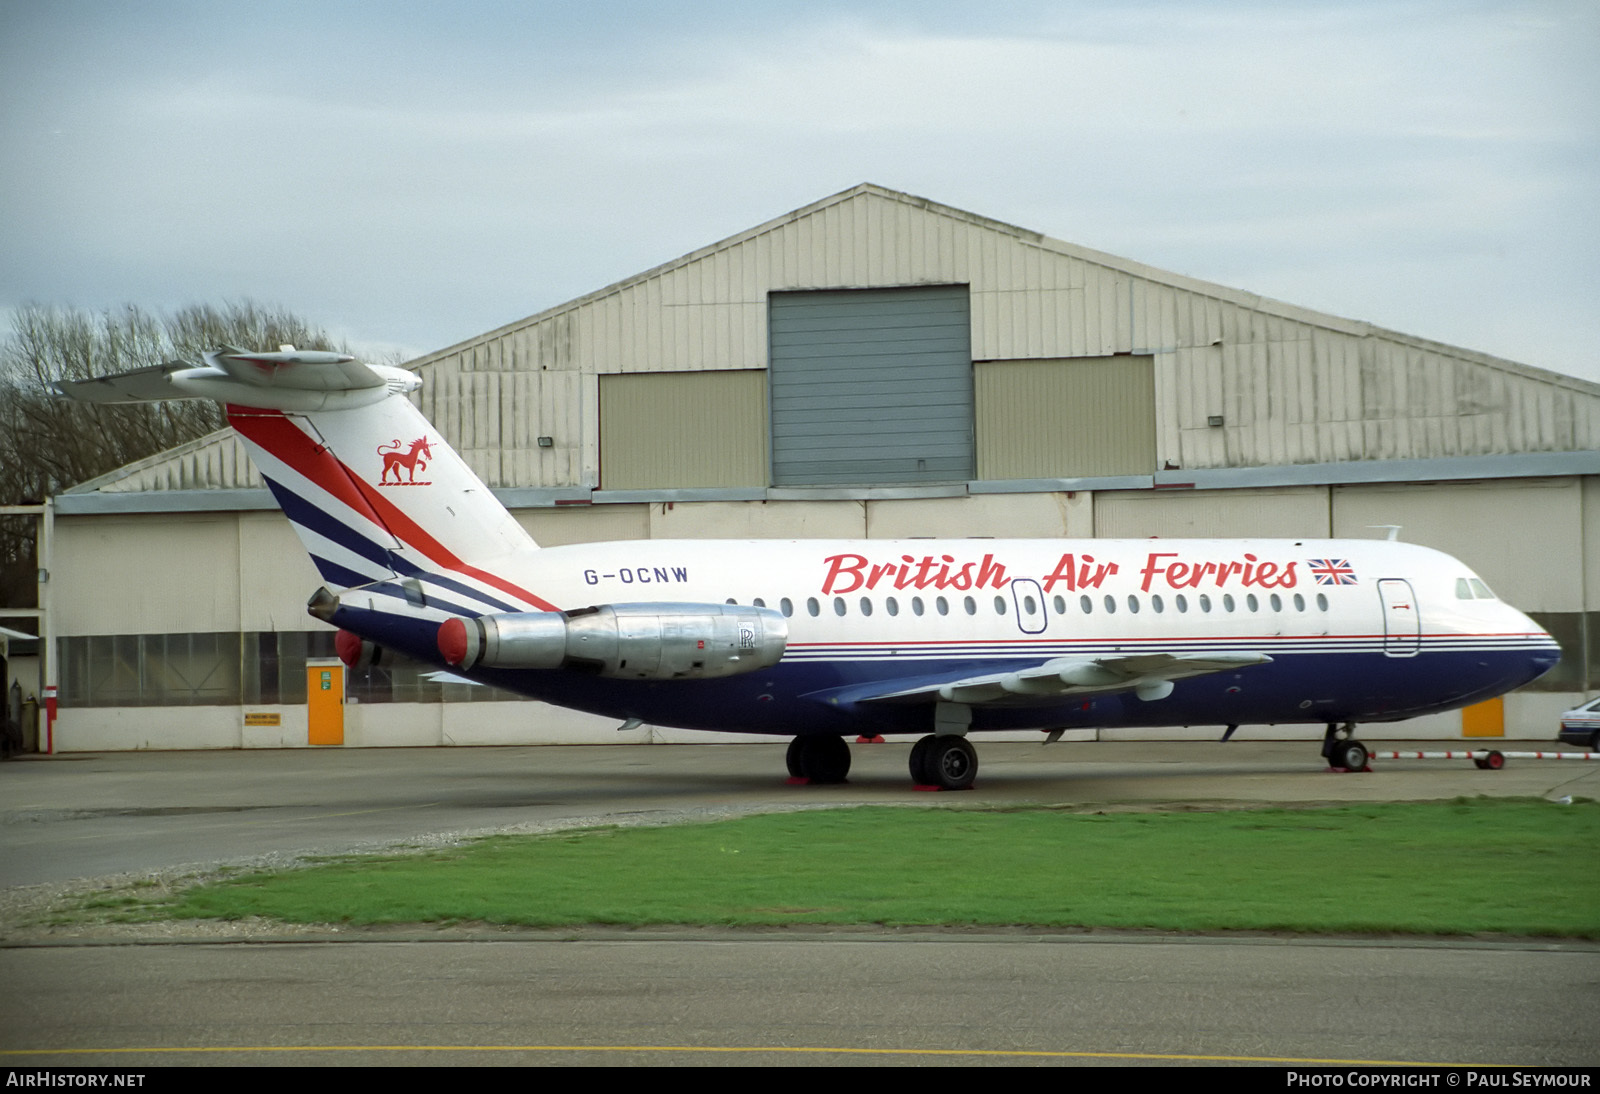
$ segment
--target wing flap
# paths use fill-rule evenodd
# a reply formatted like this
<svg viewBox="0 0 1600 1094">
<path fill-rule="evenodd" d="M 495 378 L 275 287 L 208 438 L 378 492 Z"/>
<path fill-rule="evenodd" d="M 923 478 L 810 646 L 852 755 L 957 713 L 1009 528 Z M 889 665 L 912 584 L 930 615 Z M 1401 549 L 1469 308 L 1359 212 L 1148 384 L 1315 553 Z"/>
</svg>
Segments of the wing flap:
<svg viewBox="0 0 1600 1094">
<path fill-rule="evenodd" d="M 1174 681 L 1271 662 L 1269 655 L 1249 651 L 1201 654 L 1148 652 L 1092 658 L 1055 658 L 1028 668 L 997 673 L 973 675 L 855 698 L 864 702 L 900 702 L 941 701 L 974 705 L 995 704 L 1012 706 L 1049 702 L 1069 696 L 1129 692 L 1146 701 L 1163 698 L 1172 692 Z"/>
</svg>

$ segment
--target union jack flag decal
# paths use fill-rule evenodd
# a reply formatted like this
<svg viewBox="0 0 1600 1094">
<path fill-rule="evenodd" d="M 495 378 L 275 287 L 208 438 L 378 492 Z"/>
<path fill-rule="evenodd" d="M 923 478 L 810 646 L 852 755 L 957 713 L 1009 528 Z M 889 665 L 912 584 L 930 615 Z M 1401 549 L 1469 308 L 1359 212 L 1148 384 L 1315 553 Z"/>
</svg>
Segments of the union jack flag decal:
<svg viewBox="0 0 1600 1094">
<path fill-rule="evenodd" d="M 1353 585 L 1358 583 L 1353 569 L 1345 559 L 1312 559 L 1308 561 L 1311 573 L 1319 585 Z"/>
</svg>

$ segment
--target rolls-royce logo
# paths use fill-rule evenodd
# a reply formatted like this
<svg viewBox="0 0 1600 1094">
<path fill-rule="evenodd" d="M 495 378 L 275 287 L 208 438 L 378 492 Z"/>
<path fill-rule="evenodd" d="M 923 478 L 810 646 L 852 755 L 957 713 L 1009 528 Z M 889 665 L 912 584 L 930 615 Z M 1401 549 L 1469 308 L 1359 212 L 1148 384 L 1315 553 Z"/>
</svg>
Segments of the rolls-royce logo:
<svg viewBox="0 0 1600 1094">
<path fill-rule="evenodd" d="M 424 471 L 433 455 L 426 436 L 410 441 L 409 451 L 401 451 L 405 446 L 397 439 L 390 444 L 381 445 L 376 449 L 383 461 L 383 469 L 379 486 L 431 485 L 431 481 L 420 481 L 416 478 L 418 471 Z M 402 467 L 407 473 L 407 478 L 403 480 L 401 476 Z M 389 480 L 392 471 L 394 481 Z"/>
</svg>

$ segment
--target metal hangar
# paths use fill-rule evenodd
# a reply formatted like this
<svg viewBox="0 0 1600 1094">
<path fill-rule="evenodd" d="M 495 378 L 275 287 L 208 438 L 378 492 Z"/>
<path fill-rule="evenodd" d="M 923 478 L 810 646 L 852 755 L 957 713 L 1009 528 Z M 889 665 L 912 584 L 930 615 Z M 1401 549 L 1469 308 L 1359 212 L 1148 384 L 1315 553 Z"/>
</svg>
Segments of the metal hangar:
<svg viewBox="0 0 1600 1094">
<path fill-rule="evenodd" d="M 423 411 L 542 544 L 655 538 L 1381 536 L 1384 528 L 1459 556 L 1560 639 L 1567 656 L 1554 673 L 1500 705 L 1388 727 L 1390 736 L 1555 735 L 1556 715 L 1600 687 L 1600 385 L 1177 275 L 875 185 L 862 184 L 592 293 L 415 360 Z M 56 750 L 307 745 L 307 702 L 332 660 L 332 633 L 303 611 L 318 578 L 230 430 L 224 430 L 76 487 L 52 501 L 43 619 L 48 679 L 60 687 Z M 357 673 L 345 682 L 344 745 L 696 739 L 697 734 L 641 727 L 619 737 L 612 724 L 480 688 L 429 680 L 422 665 Z"/>
</svg>

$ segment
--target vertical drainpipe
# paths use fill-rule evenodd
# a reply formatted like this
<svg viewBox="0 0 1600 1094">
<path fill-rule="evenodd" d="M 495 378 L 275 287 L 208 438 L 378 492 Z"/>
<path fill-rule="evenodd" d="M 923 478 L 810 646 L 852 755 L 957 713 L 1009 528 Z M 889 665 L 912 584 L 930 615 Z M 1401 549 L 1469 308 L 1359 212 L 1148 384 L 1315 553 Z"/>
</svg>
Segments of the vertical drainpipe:
<svg viewBox="0 0 1600 1094">
<path fill-rule="evenodd" d="M 51 600 L 51 569 L 53 541 L 54 498 L 46 495 L 40 515 L 37 536 L 37 603 L 40 610 L 39 623 L 39 650 L 41 662 L 41 680 L 46 718 L 44 746 L 42 751 L 47 754 L 54 753 L 54 731 L 57 709 L 58 672 Z"/>
</svg>

